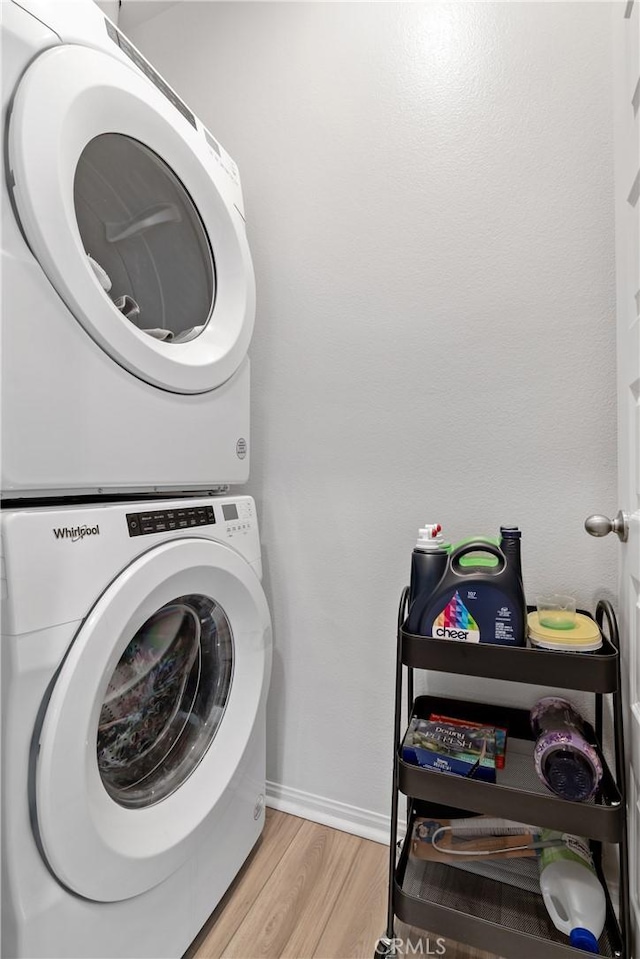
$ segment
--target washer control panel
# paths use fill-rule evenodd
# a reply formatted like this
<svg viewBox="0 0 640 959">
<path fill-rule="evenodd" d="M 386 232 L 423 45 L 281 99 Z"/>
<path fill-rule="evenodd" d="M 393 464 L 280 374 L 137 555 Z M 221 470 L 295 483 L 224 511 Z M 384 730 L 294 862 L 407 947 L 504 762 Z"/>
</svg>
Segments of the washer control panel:
<svg viewBox="0 0 640 959">
<path fill-rule="evenodd" d="M 171 508 L 132 513 L 127 513 L 126 518 L 130 537 L 191 528 L 215 524 L 216 520 L 213 506 L 205 505 L 204 506 Z"/>
</svg>

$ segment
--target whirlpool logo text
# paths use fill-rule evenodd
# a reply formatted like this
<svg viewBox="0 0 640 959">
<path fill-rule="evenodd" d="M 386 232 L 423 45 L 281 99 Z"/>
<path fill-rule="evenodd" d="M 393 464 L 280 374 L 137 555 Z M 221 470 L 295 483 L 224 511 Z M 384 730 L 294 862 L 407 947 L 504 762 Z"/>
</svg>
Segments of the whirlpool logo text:
<svg viewBox="0 0 640 959">
<path fill-rule="evenodd" d="M 70 528 L 66 527 L 62 528 L 53 528 L 53 532 L 56 539 L 66 539 L 72 542 L 77 542 L 82 540 L 86 537 L 100 535 L 99 524 L 93 527 L 84 525 Z"/>
</svg>

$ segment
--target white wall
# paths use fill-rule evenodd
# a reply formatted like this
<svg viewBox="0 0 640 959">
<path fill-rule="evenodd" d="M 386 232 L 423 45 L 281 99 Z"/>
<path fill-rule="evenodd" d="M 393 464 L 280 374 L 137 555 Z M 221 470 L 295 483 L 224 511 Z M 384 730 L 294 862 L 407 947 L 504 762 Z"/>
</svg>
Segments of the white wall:
<svg viewBox="0 0 640 959">
<path fill-rule="evenodd" d="M 524 572 L 529 597 L 551 586 L 574 592 L 585 607 L 615 588 L 616 542 L 591 540 L 581 528 L 586 514 L 616 509 L 613 245 L 609 11 L 606 3 L 182 3 L 131 31 L 133 38 L 240 164 L 257 279 L 258 311 L 253 345 L 252 480 L 262 522 L 267 590 L 275 624 L 275 661 L 269 715 L 269 778 L 276 783 L 382 814 L 388 809 L 396 606 L 407 576 L 415 531 L 423 521 L 440 521 L 453 539 L 517 522 L 523 530 Z M 431 685 L 516 703 L 531 702 L 536 690 L 439 678 Z"/>
<path fill-rule="evenodd" d="M 114 23 L 118 23 L 119 11 L 119 5 L 118 0 L 95 0 L 95 1 L 104 14 L 110 18 Z"/>
</svg>

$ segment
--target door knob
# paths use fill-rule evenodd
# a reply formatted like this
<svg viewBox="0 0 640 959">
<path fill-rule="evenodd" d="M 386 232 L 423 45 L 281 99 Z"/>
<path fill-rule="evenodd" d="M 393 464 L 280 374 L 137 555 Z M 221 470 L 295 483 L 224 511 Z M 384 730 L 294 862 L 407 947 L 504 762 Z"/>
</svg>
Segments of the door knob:
<svg viewBox="0 0 640 959">
<path fill-rule="evenodd" d="M 602 537 L 614 531 L 622 542 L 626 542 L 628 538 L 628 518 L 620 509 L 613 520 L 603 515 L 596 514 L 588 517 L 585 522 L 585 529 L 591 535 L 597 537 Z"/>
</svg>

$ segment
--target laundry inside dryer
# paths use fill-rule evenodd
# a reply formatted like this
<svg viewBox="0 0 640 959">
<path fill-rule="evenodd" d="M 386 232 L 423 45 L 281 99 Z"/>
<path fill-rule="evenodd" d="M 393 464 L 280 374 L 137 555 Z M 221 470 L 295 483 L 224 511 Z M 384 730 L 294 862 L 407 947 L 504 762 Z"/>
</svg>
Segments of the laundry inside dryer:
<svg viewBox="0 0 640 959">
<path fill-rule="evenodd" d="M 159 156 L 138 141 L 124 134 L 106 133 L 93 138 L 85 147 L 77 165 L 74 183 L 74 205 L 81 238 L 98 282 L 125 319 L 155 338 L 170 343 L 187 342 L 199 335 L 209 320 L 215 299 L 216 281 L 214 259 L 207 235 L 192 199 L 181 182 Z"/>
</svg>

